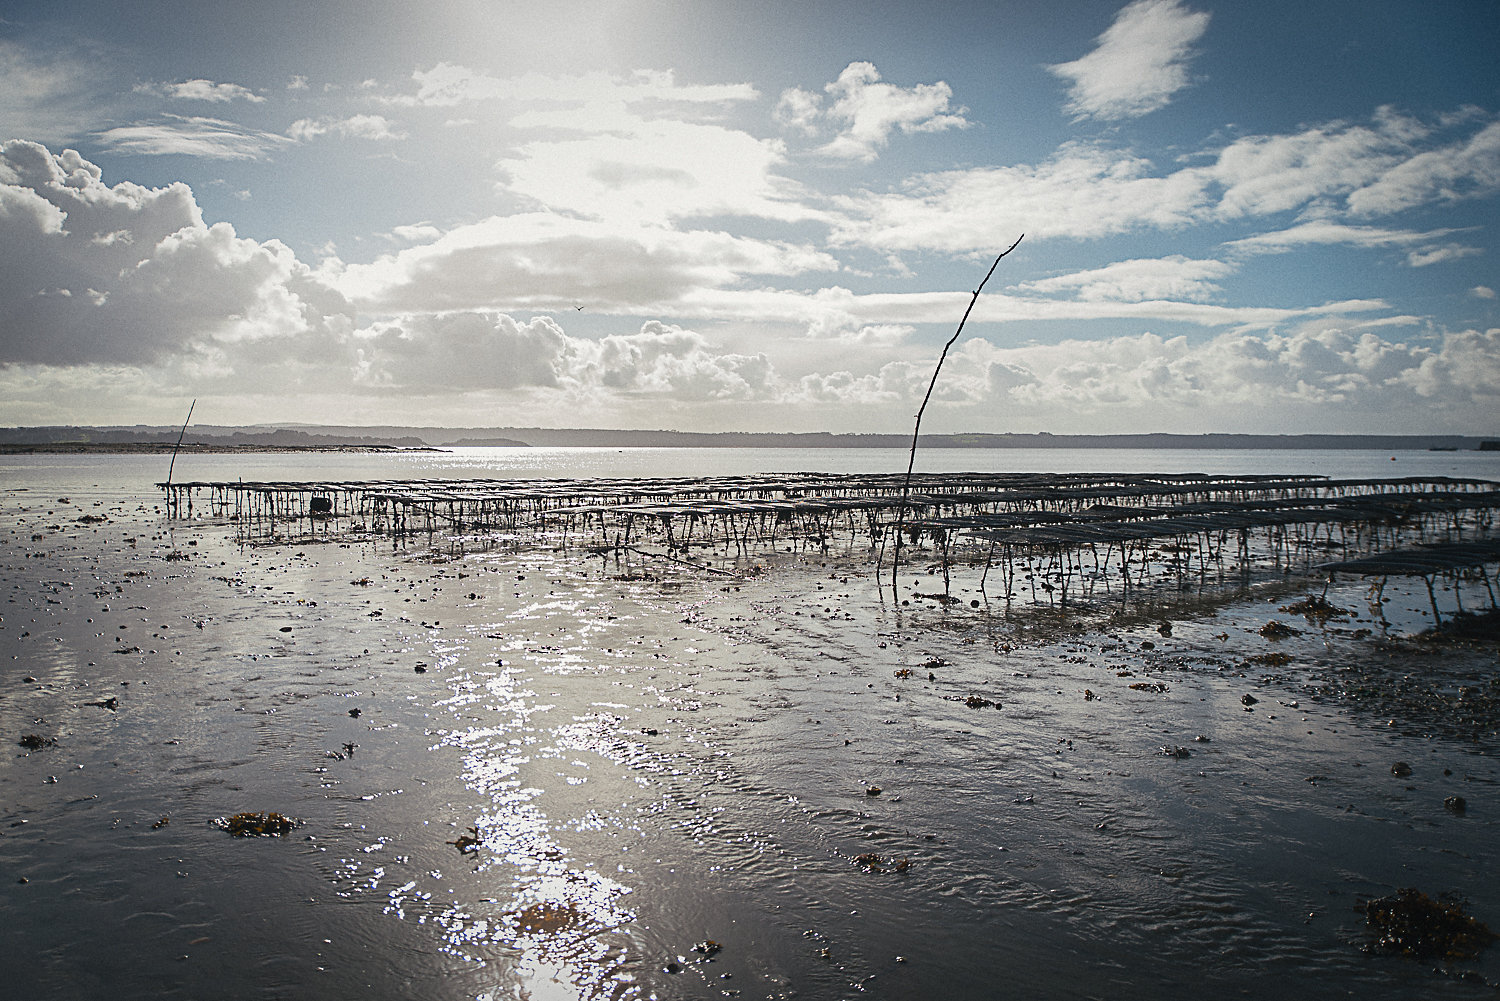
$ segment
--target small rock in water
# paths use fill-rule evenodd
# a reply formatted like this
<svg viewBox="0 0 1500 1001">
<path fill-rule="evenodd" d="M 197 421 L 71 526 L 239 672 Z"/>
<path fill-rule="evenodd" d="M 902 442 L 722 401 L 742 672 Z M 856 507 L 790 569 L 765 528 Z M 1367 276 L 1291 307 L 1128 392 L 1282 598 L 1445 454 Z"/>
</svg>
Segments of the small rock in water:
<svg viewBox="0 0 1500 1001">
<path fill-rule="evenodd" d="M 1444 807 L 1450 812 L 1456 815 L 1463 815 L 1466 811 L 1466 801 L 1464 797 L 1458 796 L 1449 796 L 1444 801 Z"/>
<path fill-rule="evenodd" d="M 1413 771 L 1410 765 L 1403 761 L 1398 761 L 1391 766 L 1391 775 L 1398 777 L 1407 777 L 1412 775 Z"/>
<path fill-rule="evenodd" d="M 1241 700 L 1242 704 L 1249 706 L 1257 704 L 1260 701 L 1254 696 L 1246 693 Z"/>
</svg>

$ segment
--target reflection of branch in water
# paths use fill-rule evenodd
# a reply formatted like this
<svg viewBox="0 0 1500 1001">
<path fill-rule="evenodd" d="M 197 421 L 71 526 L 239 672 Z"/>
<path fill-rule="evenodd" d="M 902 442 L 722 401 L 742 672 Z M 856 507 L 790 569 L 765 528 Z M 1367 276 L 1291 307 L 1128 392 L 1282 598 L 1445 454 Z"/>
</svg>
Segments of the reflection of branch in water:
<svg viewBox="0 0 1500 1001">
<path fill-rule="evenodd" d="M 632 546 L 624 546 L 626 550 L 649 558 L 662 559 L 700 570 L 735 578 L 738 574 L 701 564 L 664 554 L 652 553 L 644 551 Z"/>
</svg>

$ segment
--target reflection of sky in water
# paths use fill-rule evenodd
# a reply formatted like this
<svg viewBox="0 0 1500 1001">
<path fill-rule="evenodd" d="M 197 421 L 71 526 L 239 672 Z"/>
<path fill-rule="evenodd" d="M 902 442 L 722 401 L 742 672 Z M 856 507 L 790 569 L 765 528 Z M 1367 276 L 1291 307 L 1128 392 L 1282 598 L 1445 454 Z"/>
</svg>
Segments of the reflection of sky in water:
<svg viewBox="0 0 1500 1001">
<path fill-rule="evenodd" d="M 414 880 L 391 892 L 387 912 L 403 918 L 414 904 L 423 911 L 420 919 L 442 928 L 443 950 L 458 958 L 483 963 L 486 957 L 506 956 L 510 973 L 534 996 L 545 996 L 549 983 L 558 996 L 629 996 L 624 990 L 633 976 L 624 966 L 627 950 L 604 936 L 628 923 L 634 915 L 622 904 L 631 887 L 573 861 L 554 836 L 554 825 L 604 825 L 598 814 L 571 820 L 550 817 L 540 803 L 547 790 L 527 783 L 554 780 L 571 786 L 586 783 L 589 765 L 583 756 L 598 752 L 611 741 L 619 718 L 608 711 L 573 717 L 559 724 L 548 725 L 560 713 L 554 701 L 540 697 L 517 667 L 497 664 L 492 669 L 464 668 L 463 663 L 479 661 L 470 646 L 478 639 L 510 658 L 515 650 L 545 661 L 548 673 L 568 674 L 592 668 L 595 662 L 574 637 L 569 648 L 516 638 L 496 644 L 498 623 L 474 624 L 471 636 L 453 629 L 433 636 L 433 660 L 448 670 L 449 697 L 434 703 L 460 725 L 440 731 L 438 744 L 461 753 L 463 783 L 486 805 L 452 841 L 459 863 L 486 877 L 494 896 L 433 909 L 431 893 L 420 892 Z M 503 628 L 518 635 L 524 624 L 548 618 L 573 619 L 582 603 L 574 598 L 526 602 L 511 610 Z"/>
</svg>

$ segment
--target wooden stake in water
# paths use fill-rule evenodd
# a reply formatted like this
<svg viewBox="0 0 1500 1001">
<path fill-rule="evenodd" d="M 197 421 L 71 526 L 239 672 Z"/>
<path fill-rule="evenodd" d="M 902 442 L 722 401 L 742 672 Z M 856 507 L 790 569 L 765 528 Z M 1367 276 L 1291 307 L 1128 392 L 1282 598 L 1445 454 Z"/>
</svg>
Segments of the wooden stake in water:
<svg viewBox="0 0 1500 1001">
<path fill-rule="evenodd" d="M 892 580 L 892 591 L 893 603 L 899 603 L 898 581 L 901 538 L 909 495 L 922 416 L 933 392 L 940 370 L 949 350 L 958 339 L 981 292 L 1001 260 L 1016 248 L 1024 237 L 1023 233 L 1010 247 L 998 255 L 984 278 L 972 294 L 971 301 L 954 333 L 944 346 L 923 401 L 915 417 L 915 425 L 910 452 L 909 463 L 904 482 L 895 528 Z"/>
</svg>

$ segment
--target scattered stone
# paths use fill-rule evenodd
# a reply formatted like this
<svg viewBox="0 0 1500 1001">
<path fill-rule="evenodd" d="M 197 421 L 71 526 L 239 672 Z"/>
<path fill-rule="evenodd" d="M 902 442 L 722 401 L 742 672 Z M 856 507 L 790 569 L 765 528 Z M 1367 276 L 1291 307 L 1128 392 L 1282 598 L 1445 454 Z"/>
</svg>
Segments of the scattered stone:
<svg viewBox="0 0 1500 1001">
<path fill-rule="evenodd" d="M 1184 746 L 1178 745 L 1163 745 L 1158 752 L 1161 755 L 1174 758 L 1183 759 L 1191 757 L 1191 751 Z"/>
<path fill-rule="evenodd" d="M 710 957 L 722 951 L 722 945 L 714 940 L 706 940 L 693 946 L 693 951 Z"/>
<path fill-rule="evenodd" d="M 358 708 L 353 708 L 348 711 L 348 715 L 354 718 L 358 718 L 362 714 L 362 710 Z"/>
<path fill-rule="evenodd" d="M 1164 637 L 1171 637 L 1173 634 L 1173 628 L 1171 623 L 1164 621 L 1157 628 L 1158 633 Z"/>
<path fill-rule="evenodd" d="M 1398 777 L 1407 777 L 1413 774 L 1413 770 L 1407 762 L 1401 761 L 1397 761 L 1391 767 L 1391 775 Z"/>
<path fill-rule="evenodd" d="M 1451 796 L 1444 799 L 1444 807 L 1450 812 L 1456 815 L 1464 815 L 1466 812 L 1466 799 L 1461 796 Z"/>
<path fill-rule="evenodd" d="M 1259 700 L 1251 694 L 1246 694 L 1242 696 L 1241 701 L 1243 705 L 1250 706 L 1257 704 Z"/>
<path fill-rule="evenodd" d="M 19 745 L 28 750 L 37 750 L 56 745 L 56 738 L 49 737 L 45 737 L 35 734 L 27 734 L 20 738 Z"/>
<path fill-rule="evenodd" d="M 865 790 L 865 794 L 870 797 L 879 796 L 882 792 L 882 788 L 875 785 L 870 785 Z"/>
<path fill-rule="evenodd" d="M 1139 682 L 1128 685 L 1130 689 L 1155 693 L 1165 693 L 1170 690 L 1166 684 L 1158 682 Z"/>
</svg>

